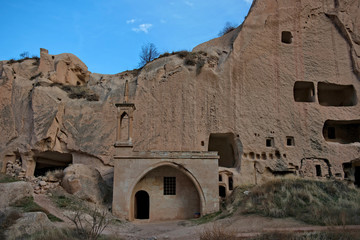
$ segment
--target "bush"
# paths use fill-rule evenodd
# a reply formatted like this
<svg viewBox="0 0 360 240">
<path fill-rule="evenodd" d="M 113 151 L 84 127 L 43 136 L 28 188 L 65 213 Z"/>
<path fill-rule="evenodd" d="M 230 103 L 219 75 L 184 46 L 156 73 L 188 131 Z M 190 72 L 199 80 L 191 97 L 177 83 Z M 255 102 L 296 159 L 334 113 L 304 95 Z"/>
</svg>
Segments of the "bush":
<svg viewBox="0 0 360 240">
<path fill-rule="evenodd" d="M 219 32 L 218 36 L 222 36 L 236 29 L 236 24 L 228 22 L 227 21 L 223 29 Z"/>
<path fill-rule="evenodd" d="M 53 179 L 59 181 L 61 181 L 63 179 L 64 175 L 64 171 L 61 169 L 56 169 L 58 170 L 54 170 L 46 172 L 45 176 L 49 179 Z"/>
<path fill-rule="evenodd" d="M 336 232 L 329 231 L 327 232 L 321 232 L 299 233 L 270 233 L 264 234 L 254 238 L 251 239 L 254 240 L 275 240 L 273 239 L 280 240 L 348 240 L 359 239 L 360 235 L 359 233 L 355 232 L 346 232 L 342 231 Z"/>
<path fill-rule="evenodd" d="M 99 238 L 104 229 L 108 226 L 110 222 L 107 218 L 107 211 L 105 210 L 100 210 L 96 208 L 94 208 L 91 213 L 91 220 L 88 220 L 85 216 L 85 212 L 81 209 L 76 210 L 76 211 L 73 217 L 68 217 L 73 223 L 75 225 L 77 233 L 82 236 L 85 238 L 83 239 L 91 240 L 95 240 Z"/>
<path fill-rule="evenodd" d="M 187 57 L 190 53 L 188 51 L 184 50 L 182 51 L 180 51 L 176 53 L 178 57 L 183 58 Z"/>
<path fill-rule="evenodd" d="M 14 177 L 7 175 L 3 173 L 0 173 L 0 183 L 8 183 L 13 182 L 20 181 L 20 180 Z"/>
<path fill-rule="evenodd" d="M 184 64 L 187 65 L 193 66 L 196 65 L 197 61 L 197 57 L 196 54 L 192 53 L 188 53 L 184 60 Z"/>
<path fill-rule="evenodd" d="M 0 239 L 5 239 L 5 231 L 15 223 L 17 219 L 21 218 L 22 214 L 19 211 L 15 210 L 11 210 L 8 212 L 0 212 Z"/>
<path fill-rule="evenodd" d="M 72 99 L 81 99 L 83 98 L 89 101 L 98 101 L 100 97 L 86 86 L 77 86 L 63 85 L 58 83 L 54 83 L 49 86 L 56 86 L 60 88 L 64 91 L 68 93 L 68 97 Z"/>
<path fill-rule="evenodd" d="M 360 190 L 349 188 L 344 182 L 336 181 L 321 181 L 298 179 L 283 179 L 268 182 L 260 186 L 254 187 L 249 194 L 238 199 L 237 206 L 242 206 L 244 213 L 257 213 L 265 216 L 282 218 L 285 217 L 292 217 L 310 224 L 321 225 L 337 225 L 360 224 Z"/>
<path fill-rule="evenodd" d="M 166 52 L 162 54 L 158 57 L 160 58 L 170 56 L 171 54 L 167 52 Z"/>
</svg>

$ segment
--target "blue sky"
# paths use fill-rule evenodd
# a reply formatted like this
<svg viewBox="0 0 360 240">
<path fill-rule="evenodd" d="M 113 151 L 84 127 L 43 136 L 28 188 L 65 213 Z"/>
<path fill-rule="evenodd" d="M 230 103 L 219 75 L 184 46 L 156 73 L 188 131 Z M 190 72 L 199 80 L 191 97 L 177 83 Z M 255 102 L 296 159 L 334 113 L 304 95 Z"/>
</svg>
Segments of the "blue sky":
<svg viewBox="0 0 360 240">
<path fill-rule="evenodd" d="M 197 45 L 216 37 L 227 21 L 238 25 L 242 23 L 249 10 L 252 0 L 71 0 L 0 0 L 0 27 L 1 31 L 0 44 L 0 60 L 7 60 L 13 58 L 18 58 L 20 53 L 27 51 L 32 55 L 39 55 L 39 48 L 47 48 L 50 54 L 72 53 L 79 57 L 88 67 L 91 72 L 113 74 L 138 67 L 141 46 L 147 43 L 154 43 L 160 53 L 167 51 L 190 50 Z"/>
</svg>

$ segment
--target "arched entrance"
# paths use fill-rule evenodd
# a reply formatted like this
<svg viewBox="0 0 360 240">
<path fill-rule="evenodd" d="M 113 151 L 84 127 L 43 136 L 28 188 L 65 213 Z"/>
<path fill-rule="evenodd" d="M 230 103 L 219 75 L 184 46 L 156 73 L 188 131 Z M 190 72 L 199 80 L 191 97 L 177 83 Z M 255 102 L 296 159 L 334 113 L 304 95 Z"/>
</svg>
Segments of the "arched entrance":
<svg viewBox="0 0 360 240">
<path fill-rule="evenodd" d="M 151 195 L 151 201 L 149 204 L 149 214 L 148 219 L 152 220 L 164 220 L 187 219 L 193 218 L 195 214 L 201 212 L 201 200 L 198 190 L 189 176 L 184 173 L 177 167 L 168 165 L 164 165 L 155 168 L 146 173 L 137 183 L 134 188 L 132 197 L 133 207 L 132 207 L 134 216 L 129 219 L 145 219 L 140 217 L 140 199 L 143 199 L 147 197 L 141 197 L 140 192 L 146 192 L 146 194 Z"/>
<path fill-rule="evenodd" d="M 150 201 L 149 194 L 145 191 L 141 190 L 135 193 L 135 202 L 134 211 L 135 209 L 134 215 L 136 219 L 149 219 L 150 213 L 149 215 L 150 209 Z"/>
</svg>

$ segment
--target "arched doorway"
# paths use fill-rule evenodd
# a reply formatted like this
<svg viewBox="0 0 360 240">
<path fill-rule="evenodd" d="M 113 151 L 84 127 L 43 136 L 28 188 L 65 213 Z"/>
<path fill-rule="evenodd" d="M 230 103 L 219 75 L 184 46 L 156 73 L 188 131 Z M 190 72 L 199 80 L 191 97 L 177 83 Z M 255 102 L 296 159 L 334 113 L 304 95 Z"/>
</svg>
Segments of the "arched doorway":
<svg viewBox="0 0 360 240">
<path fill-rule="evenodd" d="M 138 191 L 135 195 L 135 206 L 134 211 L 135 209 L 135 213 L 134 215 L 136 219 L 149 219 L 150 206 L 150 202 L 149 195 L 146 191 L 140 190 L 142 191 Z"/>
<path fill-rule="evenodd" d="M 138 199 L 140 199 L 138 194 L 143 191 L 151 195 L 151 202 L 149 205 L 149 214 L 148 218 L 152 221 L 157 220 L 169 220 L 188 219 L 193 218 L 195 213 L 201 212 L 201 201 L 200 194 L 190 177 L 176 167 L 166 165 L 154 168 L 141 177 L 135 186 L 133 190 L 132 200 L 133 204 L 132 208 L 134 216 L 129 219 L 139 219 L 139 206 Z"/>
</svg>

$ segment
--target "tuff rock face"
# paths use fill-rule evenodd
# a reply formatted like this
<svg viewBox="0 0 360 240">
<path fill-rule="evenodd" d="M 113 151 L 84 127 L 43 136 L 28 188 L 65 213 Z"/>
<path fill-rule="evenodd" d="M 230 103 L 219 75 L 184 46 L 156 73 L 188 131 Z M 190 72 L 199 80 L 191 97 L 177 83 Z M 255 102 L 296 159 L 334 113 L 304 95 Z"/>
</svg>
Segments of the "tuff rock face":
<svg viewBox="0 0 360 240">
<path fill-rule="evenodd" d="M 233 168 L 235 184 L 265 181 L 275 175 L 291 173 L 306 176 L 333 176 L 344 178 L 346 173 L 343 163 L 357 164 L 360 150 L 359 130 L 360 120 L 358 99 L 360 87 L 360 14 L 359 0 L 277 0 L 255 0 L 246 20 L 239 28 L 221 37 L 202 44 L 194 48 L 193 52 L 182 56 L 178 54 L 160 58 L 148 64 L 139 71 L 129 71 L 113 75 L 90 73 L 85 64 L 72 54 L 51 55 L 42 48 L 40 62 L 32 59 L 12 63 L 8 61 L 0 61 L 0 153 L 5 162 L 18 158 L 26 162 L 37 161 L 43 152 L 64 153 L 72 154 L 72 163 L 84 163 L 96 167 L 102 175 L 111 175 L 112 159 L 114 152 L 116 117 L 115 103 L 124 101 L 125 81 L 129 82 L 129 101 L 135 103 L 133 150 L 196 151 L 216 150 L 233 159 L 232 161 L 220 160 L 220 166 Z M 55 160 L 48 157 L 47 162 Z"/>
<path fill-rule="evenodd" d="M 104 202 L 105 198 L 108 193 L 108 189 L 99 172 L 95 169 L 90 166 L 88 166 L 81 164 L 75 164 L 68 167 L 64 170 L 64 176 L 62 180 L 62 187 L 69 193 L 75 195 L 81 199 L 98 204 L 102 204 Z"/>
<path fill-rule="evenodd" d="M 10 205 L 23 198 L 28 197 L 33 197 L 33 190 L 30 183 L 29 183 L 21 181 L 17 182 L 5 183 L 0 183 L 0 190 L 2 194 L 1 193 L 0 200 L 0 209 L 3 209 L 10 206 Z"/>
</svg>

